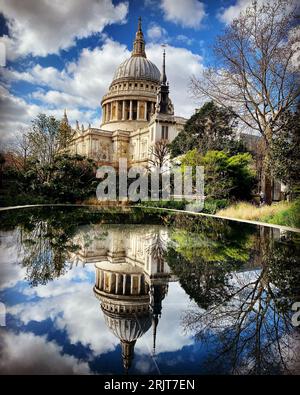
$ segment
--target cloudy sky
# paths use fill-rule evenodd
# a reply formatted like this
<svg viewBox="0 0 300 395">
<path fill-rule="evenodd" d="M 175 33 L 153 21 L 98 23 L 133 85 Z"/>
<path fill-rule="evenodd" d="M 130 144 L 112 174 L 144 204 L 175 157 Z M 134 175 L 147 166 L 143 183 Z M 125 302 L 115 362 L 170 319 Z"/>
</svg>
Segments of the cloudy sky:
<svg viewBox="0 0 300 395">
<path fill-rule="evenodd" d="M 3 47 L 6 53 L 6 67 L 0 67 L 1 78 L 0 95 L 0 138 L 5 139 L 15 135 L 17 131 L 29 125 L 31 120 L 41 111 L 60 118 L 65 107 L 72 125 L 77 120 L 86 125 L 90 123 L 95 127 L 99 127 L 101 115 L 100 100 L 107 90 L 117 66 L 130 55 L 139 15 L 143 20 L 143 29 L 146 41 L 146 50 L 148 58 L 160 67 L 162 55 L 161 44 L 167 44 L 167 73 L 176 114 L 189 117 L 197 105 L 192 99 L 188 91 L 189 78 L 200 73 L 202 69 L 213 62 L 212 45 L 215 37 L 251 0 L 98 0 L 51 0 L 0 0 L 0 60 L 3 60 Z"/>
<path fill-rule="evenodd" d="M 93 288 L 95 281 L 95 269 L 93 264 L 73 266 L 71 269 L 68 264 L 65 274 L 47 284 L 31 287 L 26 280 L 26 268 L 21 264 L 24 251 L 21 244 L 19 230 L 4 232 L 0 232 L 1 243 L 0 248 L 1 263 L 0 268 L 0 300 L 6 304 L 6 328 L 0 328 L 0 373 L 10 373 L 29 374 L 33 372 L 54 374 L 123 373 L 120 344 L 119 340 L 108 328 L 100 307 L 100 302 L 94 295 Z M 196 307 L 178 283 L 172 282 L 168 288 L 168 292 L 162 303 L 162 314 L 158 324 L 156 348 L 157 358 L 155 365 L 151 356 L 153 340 L 151 327 L 135 344 L 135 355 L 131 373 L 156 373 L 171 366 L 175 373 L 186 367 L 186 363 L 193 362 L 189 370 L 197 373 L 201 361 L 196 361 L 206 347 L 196 343 L 191 335 L 183 331 L 181 323 L 182 317 L 187 308 Z M 101 226 L 95 226 L 95 233 L 89 233 L 91 227 L 83 227 L 81 231 L 85 238 L 99 236 L 103 231 Z M 170 338 L 170 326 L 172 330 L 172 338 Z M 128 227 L 129 233 L 134 231 Z"/>
</svg>

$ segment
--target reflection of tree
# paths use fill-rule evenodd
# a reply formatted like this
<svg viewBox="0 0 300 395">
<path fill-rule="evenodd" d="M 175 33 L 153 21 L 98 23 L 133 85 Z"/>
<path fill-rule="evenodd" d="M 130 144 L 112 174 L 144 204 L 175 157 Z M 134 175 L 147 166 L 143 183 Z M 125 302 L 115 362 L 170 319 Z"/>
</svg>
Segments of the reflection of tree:
<svg viewBox="0 0 300 395">
<path fill-rule="evenodd" d="M 46 209 L 37 209 L 26 211 L 10 212 L 9 218 L 4 216 L 3 228 L 12 227 L 18 225 L 20 240 L 19 246 L 22 265 L 27 268 L 27 279 L 32 286 L 40 284 L 44 284 L 64 274 L 67 268 L 67 261 L 70 253 L 77 251 L 79 247 L 73 242 L 73 237 L 79 225 L 102 221 L 102 215 L 97 212 L 85 209 L 76 209 L 67 208 L 59 209 L 50 207 Z"/>
<path fill-rule="evenodd" d="M 71 235 L 64 223 L 59 224 L 56 220 L 54 225 L 49 218 L 49 221 L 37 221 L 34 223 L 34 227 L 31 231 L 25 230 L 22 231 L 21 242 L 23 246 L 23 255 L 22 265 L 27 268 L 27 279 L 33 287 L 39 284 L 45 284 L 50 280 L 57 278 L 65 273 L 66 265 L 66 261 L 70 252 L 76 251 L 77 247 L 73 242 L 72 244 Z"/>
<path fill-rule="evenodd" d="M 300 269 L 297 260 L 299 253 L 299 244 L 291 240 L 277 241 L 272 237 L 273 230 L 263 227 L 257 235 L 252 257 L 257 269 L 253 271 L 239 272 L 234 273 L 218 286 L 216 281 L 216 290 L 209 302 L 205 306 L 207 310 L 192 310 L 187 313 L 183 320 L 186 330 L 191 331 L 199 340 L 208 341 L 215 337 L 215 347 L 210 357 L 210 365 L 213 371 L 225 369 L 233 373 L 250 373 L 254 374 L 277 373 L 287 370 L 291 372 L 293 368 L 292 363 L 296 357 L 294 344 L 299 333 L 292 325 L 291 318 L 292 313 L 291 306 L 300 296 Z M 203 279 L 207 275 L 204 270 Z"/>
<path fill-rule="evenodd" d="M 225 295 L 230 292 L 231 287 L 229 283 L 230 277 L 230 272 L 242 267 L 249 261 L 251 253 L 251 247 L 254 241 L 253 230 L 240 224 L 234 224 L 229 226 L 226 221 L 215 222 L 210 219 L 204 219 L 200 221 L 191 220 L 187 218 L 180 218 L 180 222 L 175 224 L 175 228 L 171 233 L 171 242 L 167 251 L 166 258 L 174 274 L 177 275 L 182 286 L 189 295 L 202 307 L 206 308 L 214 301 L 218 300 L 222 301 Z"/>
</svg>

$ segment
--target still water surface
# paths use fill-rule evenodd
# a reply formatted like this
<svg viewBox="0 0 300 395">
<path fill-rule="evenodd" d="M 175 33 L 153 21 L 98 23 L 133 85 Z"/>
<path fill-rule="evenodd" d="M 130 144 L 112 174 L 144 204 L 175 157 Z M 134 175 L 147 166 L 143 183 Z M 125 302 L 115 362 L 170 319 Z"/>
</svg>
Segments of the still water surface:
<svg viewBox="0 0 300 395">
<path fill-rule="evenodd" d="M 205 218 L 196 219 L 183 215 L 133 213 L 106 215 L 84 209 L 21 210 L 1 215 L 0 274 L 0 300 L 6 308 L 6 326 L 0 326 L 0 373 L 5 374 L 123 374 L 291 374 L 300 372 L 300 336 L 298 322 L 291 306 L 300 299 L 299 235 L 279 230 Z"/>
</svg>

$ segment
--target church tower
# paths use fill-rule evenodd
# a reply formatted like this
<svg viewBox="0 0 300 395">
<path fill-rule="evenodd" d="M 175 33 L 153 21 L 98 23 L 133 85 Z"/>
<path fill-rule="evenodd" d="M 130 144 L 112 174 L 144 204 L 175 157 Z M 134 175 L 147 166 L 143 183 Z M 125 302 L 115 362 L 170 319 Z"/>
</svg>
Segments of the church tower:
<svg viewBox="0 0 300 395">
<path fill-rule="evenodd" d="M 163 57 L 162 70 L 161 74 L 160 83 L 157 93 L 157 100 L 155 108 L 155 112 L 150 121 L 149 127 L 151 132 L 151 136 L 153 136 L 153 145 L 157 142 L 161 140 L 171 141 L 175 138 L 177 134 L 175 117 L 174 116 L 174 108 L 171 100 L 169 96 L 169 84 L 167 79 L 166 70 L 166 52 L 164 49 L 163 53 Z"/>
</svg>

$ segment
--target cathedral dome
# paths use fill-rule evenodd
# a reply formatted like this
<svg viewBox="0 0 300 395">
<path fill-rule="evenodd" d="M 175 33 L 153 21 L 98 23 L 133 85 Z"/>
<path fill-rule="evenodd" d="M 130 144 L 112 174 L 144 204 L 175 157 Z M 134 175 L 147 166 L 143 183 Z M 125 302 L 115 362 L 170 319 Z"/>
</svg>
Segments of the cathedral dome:
<svg viewBox="0 0 300 395">
<path fill-rule="evenodd" d="M 160 79 L 160 72 L 156 65 L 150 61 L 146 58 L 141 56 L 133 56 L 126 60 L 118 67 L 116 71 L 113 79 L 113 83 L 120 79 L 148 80 L 154 82 L 159 83 Z"/>
<path fill-rule="evenodd" d="M 150 314 L 138 316 L 139 317 L 131 316 L 133 317 L 128 316 L 126 317 L 106 313 L 104 315 L 106 324 L 116 337 L 123 341 L 131 342 L 136 340 L 142 336 L 142 335 L 148 331 L 152 324 L 151 318 Z"/>
</svg>

